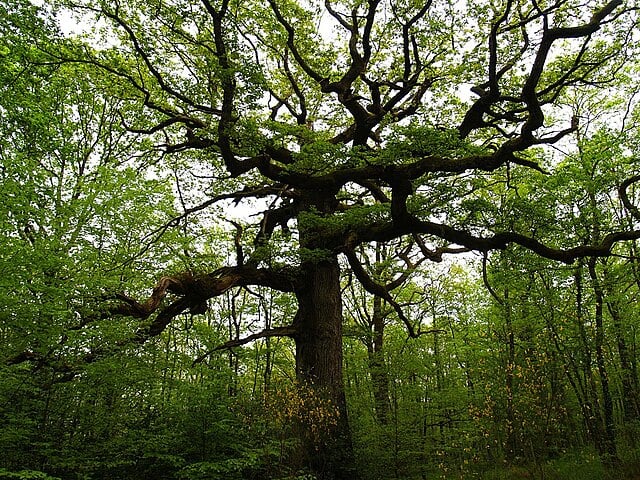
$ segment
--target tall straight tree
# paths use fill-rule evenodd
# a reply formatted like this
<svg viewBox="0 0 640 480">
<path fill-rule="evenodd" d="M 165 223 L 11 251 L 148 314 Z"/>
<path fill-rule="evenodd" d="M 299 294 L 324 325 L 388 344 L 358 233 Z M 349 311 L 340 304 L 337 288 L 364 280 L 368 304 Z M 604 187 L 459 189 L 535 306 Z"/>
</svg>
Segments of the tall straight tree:
<svg viewBox="0 0 640 480">
<path fill-rule="evenodd" d="M 579 257 L 609 255 L 617 242 L 640 238 L 640 230 L 604 232 L 597 244 L 577 246 L 539 237 L 535 231 L 498 230 L 487 211 L 478 210 L 483 201 L 482 174 L 500 169 L 528 168 L 543 172 L 531 150 L 571 139 L 579 121 L 553 109 L 555 101 L 569 88 L 597 88 L 615 81 L 617 73 L 633 56 L 638 7 L 622 0 L 494 1 L 453 2 L 443 1 L 404 2 L 393 0 L 266 0 L 146 0 L 94 1 L 76 0 L 66 5 L 82 15 L 97 18 L 93 49 L 76 39 L 58 58 L 96 66 L 113 77 L 112 94 L 138 98 L 140 110 L 123 112 L 122 122 L 130 131 L 156 138 L 155 147 L 193 163 L 193 174 L 212 178 L 207 200 L 187 207 L 172 225 L 207 209 L 226 215 L 232 202 L 252 208 L 235 235 L 236 264 L 207 272 L 191 272 L 162 276 L 148 300 L 120 294 L 107 312 L 142 319 L 135 338 L 139 343 L 162 332 L 179 314 L 205 312 L 208 300 L 232 288 L 259 285 L 290 293 L 297 303 L 297 314 L 290 320 L 224 346 L 235 347 L 260 337 L 287 336 L 295 340 L 298 381 L 311 386 L 336 405 L 340 419 L 326 442 L 317 446 L 307 434 L 305 464 L 320 478 L 353 478 L 351 452 L 342 377 L 342 307 L 339 258 L 344 254 L 364 287 L 403 313 L 386 288 L 368 276 L 354 253 L 359 245 L 413 236 L 424 256 L 437 261 L 446 253 L 467 250 L 486 252 L 514 244 L 556 261 L 571 263 Z"/>
</svg>

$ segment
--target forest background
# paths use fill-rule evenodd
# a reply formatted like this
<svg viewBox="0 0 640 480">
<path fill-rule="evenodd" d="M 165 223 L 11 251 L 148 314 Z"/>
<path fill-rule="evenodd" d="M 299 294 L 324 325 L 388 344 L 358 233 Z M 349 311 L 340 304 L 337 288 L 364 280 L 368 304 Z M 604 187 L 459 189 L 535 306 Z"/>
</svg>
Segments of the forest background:
<svg viewBox="0 0 640 480">
<path fill-rule="evenodd" d="M 0 479 L 211 479 L 640 478 L 640 389 L 638 372 L 639 212 L 638 6 L 633 2 L 564 1 L 410 2 L 377 1 L 319 2 L 146 1 L 33 3 L 23 0 L 0 0 L 0 415 Z M 74 20 L 84 27 L 74 35 L 68 30 Z"/>
</svg>

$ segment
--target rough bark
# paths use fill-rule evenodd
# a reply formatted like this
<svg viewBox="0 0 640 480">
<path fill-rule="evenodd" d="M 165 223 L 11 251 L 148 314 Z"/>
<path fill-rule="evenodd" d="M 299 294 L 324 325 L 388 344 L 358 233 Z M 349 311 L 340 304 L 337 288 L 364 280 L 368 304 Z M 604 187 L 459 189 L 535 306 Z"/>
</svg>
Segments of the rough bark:
<svg viewBox="0 0 640 480">
<path fill-rule="evenodd" d="M 296 345 L 296 368 L 298 380 L 303 387 L 312 388 L 317 395 L 332 403 L 338 414 L 337 423 L 322 442 L 318 443 L 307 429 L 309 425 L 303 425 L 304 463 L 322 480 L 353 479 L 355 474 L 353 466 L 353 452 L 348 421 L 342 369 L 342 304 L 339 266 L 335 258 L 317 262 L 309 262 L 303 265 L 303 277 L 305 281 L 296 292 L 298 303 L 298 310 L 294 320 L 296 331 L 294 338 Z"/>
</svg>

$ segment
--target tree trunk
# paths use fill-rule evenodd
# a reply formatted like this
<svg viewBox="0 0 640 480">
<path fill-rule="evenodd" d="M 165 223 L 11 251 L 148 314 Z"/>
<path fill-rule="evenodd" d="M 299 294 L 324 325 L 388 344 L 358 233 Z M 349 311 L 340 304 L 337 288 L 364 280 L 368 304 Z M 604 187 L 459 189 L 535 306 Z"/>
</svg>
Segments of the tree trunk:
<svg viewBox="0 0 640 480">
<path fill-rule="evenodd" d="M 590 433 L 596 449 L 601 457 L 607 456 L 606 434 L 599 401 L 598 397 L 597 388 L 592 369 L 592 355 L 590 343 L 591 343 L 585 327 L 585 318 L 584 314 L 582 270 L 584 265 L 584 261 L 580 260 L 574 272 L 574 279 L 576 290 L 576 320 L 582 342 L 583 349 L 581 362 L 582 366 L 581 371 L 582 378 L 578 380 L 583 386 L 583 398 L 585 417 L 585 422 Z"/>
<path fill-rule="evenodd" d="M 612 275 L 609 269 L 605 268 L 604 273 L 604 279 L 602 283 L 603 288 L 607 285 L 606 299 L 607 308 L 611 316 L 620 365 L 620 370 L 622 393 L 622 401 L 623 417 L 625 424 L 633 422 L 640 418 L 640 409 L 637 380 L 634 374 L 635 369 L 634 366 L 635 359 L 627 344 L 627 326 L 630 322 L 623 320 L 623 311 L 618 294 L 616 292 L 614 286 L 618 286 L 621 281 Z M 636 441 L 632 437 L 631 441 Z"/>
<path fill-rule="evenodd" d="M 355 475 L 353 452 L 347 414 L 342 368 L 342 302 L 338 261 L 335 259 L 307 262 L 302 265 L 304 284 L 296 293 L 298 309 L 294 322 L 297 332 L 294 338 L 296 345 L 296 365 L 297 377 L 301 387 L 329 404 L 338 414 L 336 421 L 330 424 L 320 438 L 307 421 L 300 425 L 303 443 L 303 462 L 319 479 L 326 480 L 354 479 Z"/>
<path fill-rule="evenodd" d="M 505 324 L 507 339 L 507 361 L 505 375 L 506 403 L 506 429 L 505 454 L 508 461 L 513 461 L 516 456 L 517 449 L 516 442 L 516 433 L 515 429 L 516 425 L 514 402 L 514 381 L 515 359 L 515 338 L 512 315 L 512 310 L 509 295 L 509 290 L 505 288 L 504 297 L 504 308 Z"/>
<path fill-rule="evenodd" d="M 596 267 L 596 258 L 590 258 L 588 264 L 588 268 L 594 291 L 596 303 L 595 307 L 595 318 L 596 332 L 595 336 L 596 356 L 596 360 L 601 386 L 603 400 L 604 418 L 605 455 L 603 459 L 605 464 L 617 463 L 617 453 L 615 437 L 615 426 L 613 416 L 613 403 L 610 391 L 608 375 L 605 364 L 604 351 L 603 302 L 603 289 L 597 276 Z"/>
<path fill-rule="evenodd" d="M 370 373 L 372 381 L 376 419 L 379 425 L 386 425 L 388 421 L 388 417 L 390 409 L 389 380 L 384 358 L 384 317 L 381 298 L 375 295 L 374 300 L 372 320 L 373 334 L 371 345 L 368 351 Z"/>
<path fill-rule="evenodd" d="M 618 303 L 612 301 L 608 303 L 608 308 L 613 320 L 613 325 L 616 338 L 616 342 L 621 368 L 623 399 L 623 405 L 624 419 L 629 422 L 634 421 L 640 417 L 640 409 L 637 402 L 638 400 L 637 387 L 633 373 L 633 358 L 626 341 L 622 317 Z"/>
</svg>

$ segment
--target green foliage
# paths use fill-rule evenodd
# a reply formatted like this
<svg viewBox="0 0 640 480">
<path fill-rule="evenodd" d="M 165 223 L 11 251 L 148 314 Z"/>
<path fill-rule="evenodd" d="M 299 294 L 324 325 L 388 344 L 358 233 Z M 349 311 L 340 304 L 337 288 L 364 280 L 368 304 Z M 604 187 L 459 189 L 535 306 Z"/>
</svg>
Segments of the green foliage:
<svg viewBox="0 0 640 480">
<path fill-rule="evenodd" d="M 17 480 L 62 480 L 58 477 L 54 477 L 50 476 L 43 472 L 32 470 L 23 470 L 16 472 L 11 472 L 5 469 L 0 468 L 0 479 L 5 480 L 10 480 L 8 479 Z"/>
<path fill-rule="evenodd" d="M 384 149 L 383 163 L 399 163 L 413 161 L 417 158 L 430 156 L 453 157 L 467 155 L 480 155 L 486 153 L 485 149 L 476 145 L 469 141 L 461 138 L 456 129 L 447 129 L 421 124 L 413 121 L 410 125 L 395 127 L 393 133 L 390 138 L 388 147 Z"/>
<path fill-rule="evenodd" d="M 202 480 L 209 479 L 213 480 L 236 479 L 243 479 L 248 477 L 247 472 L 255 468 L 258 463 L 258 458 L 247 458 L 243 457 L 238 459 L 232 458 L 225 459 L 219 462 L 203 462 L 191 464 L 183 469 L 179 472 L 177 478 L 188 480 Z"/>
</svg>

